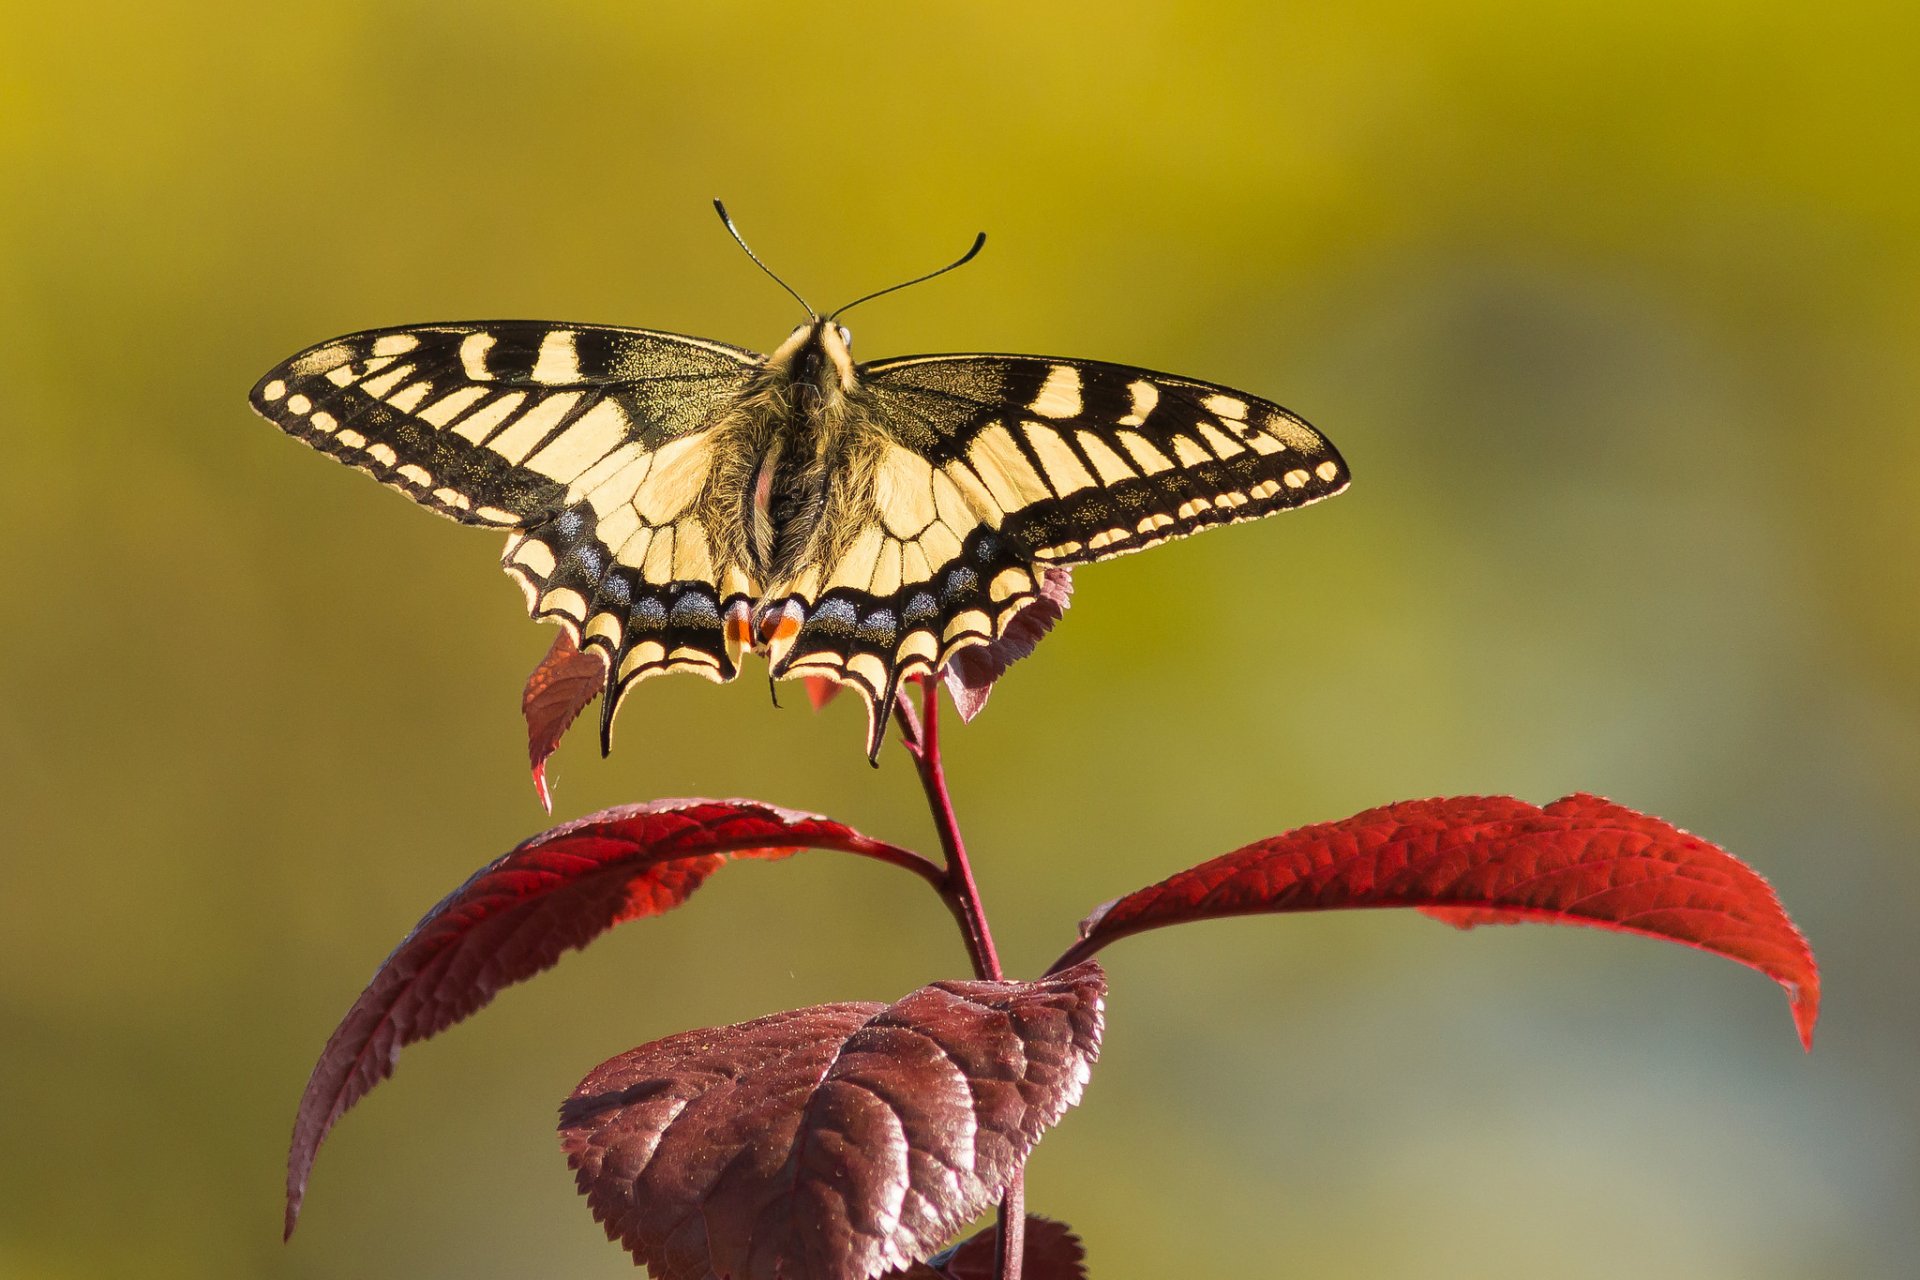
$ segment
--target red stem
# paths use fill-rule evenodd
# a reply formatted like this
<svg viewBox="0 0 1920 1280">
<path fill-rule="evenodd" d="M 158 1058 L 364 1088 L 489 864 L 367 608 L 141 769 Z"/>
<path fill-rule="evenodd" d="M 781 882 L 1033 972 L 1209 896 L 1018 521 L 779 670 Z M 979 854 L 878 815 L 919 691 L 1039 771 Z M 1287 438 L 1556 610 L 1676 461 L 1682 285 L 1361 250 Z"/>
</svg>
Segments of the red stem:
<svg viewBox="0 0 1920 1280">
<path fill-rule="evenodd" d="M 926 680 L 922 714 L 917 715 L 904 693 L 897 699 L 895 708 L 908 752 L 915 763 L 944 854 L 946 871 L 939 886 L 941 895 L 958 922 L 977 978 L 999 981 L 1004 979 L 976 883 L 973 877 L 947 787 L 939 748 L 937 684 Z"/>
<path fill-rule="evenodd" d="M 895 710 L 907 749 L 915 764 L 945 857 L 945 874 L 939 885 L 941 895 L 958 922 L 977 978 L 999 981 L 1004 978 L 946 784 L 938 736 L 938 681 L 923 679 L 922 710 L 918 717 L 904 692 L 896 697 Z M 1018 1171 L 1008 1185 L 998 1209 L 995 1280 L 1020 1280 L 1024 1253 L 1024 1171 Z"/>
</svg>

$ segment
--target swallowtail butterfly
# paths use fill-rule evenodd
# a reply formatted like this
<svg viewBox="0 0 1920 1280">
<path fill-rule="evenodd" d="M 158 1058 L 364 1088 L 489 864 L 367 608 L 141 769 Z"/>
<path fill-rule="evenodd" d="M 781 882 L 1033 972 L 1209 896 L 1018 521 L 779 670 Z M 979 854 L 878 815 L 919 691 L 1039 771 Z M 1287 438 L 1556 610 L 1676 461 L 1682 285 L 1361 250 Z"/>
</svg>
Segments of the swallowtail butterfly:
<svg viewBox="0 0 1920 1280">
<path fill-rule="evenodd" d="M 814 313 L 769 355 L 705 339 L 643 329 L 520 321 L 436 324 L 365 331 L 318 344 L 275 367 L 251 391 L 251 406 L 285 431 L 454 520 L 505 532 L 504 570 L 520 584 L 533 617 L 555 621 L 607 660 L 603 748 L 619 701 L 637 680 L 675 670 L 731 681 L 748 649 L 766 656 L 773 679 L 820 676 L 858 689 L 869 705 L 869 758 L 877 757 L 896 687 L 905 676 L 936 673 L 961 649 L 991 643 L 1038 594 L 1045 570 L 1109 558 L 1209 528 L 1298 507 L 1340 492 L 1350 479 L 1340 455 L 1310 424 L 1275 403 L 1223 386 L 1107 362 L 996 354 L 922 355 L 854 363 L 842 309 L 823 318 Z"/>
</svg>

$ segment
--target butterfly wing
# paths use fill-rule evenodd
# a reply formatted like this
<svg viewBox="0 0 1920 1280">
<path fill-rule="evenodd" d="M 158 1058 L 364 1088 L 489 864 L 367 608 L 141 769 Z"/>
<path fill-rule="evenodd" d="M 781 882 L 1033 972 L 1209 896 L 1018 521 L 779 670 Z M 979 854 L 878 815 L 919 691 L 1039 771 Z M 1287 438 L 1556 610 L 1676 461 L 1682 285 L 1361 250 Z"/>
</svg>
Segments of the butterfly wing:
<svg viewBox="0 0 1920 1280">
<path fill-rule="evenodd" d="M 894 687 L 907 675 L 938 670 L 959 649 L 992 642 L 1037 595 L 1044 570 L 1106 559 L 1216 525 L 1253 519 L 1329 497 L 1348 484 L 1347 468 L 1332 445 L 1310 425 L 1279 405 L 1230 388 L 1123 365 L 1022 356 L 973 354 L 898 358 L 861 366 L 857 407 L 890 440 L 874 476 L 872 518 L 842 557 L 821 569 L 820 586 L 778 674 L 827 676 L 859 687 L 874 708 L 873 735 L 879 735 Z"/>
<path fill-rule="evenodd" d="M 708 427 L 736 401 L 764 360 L 752 351 L 657 331 L 531 322 L 488 322 L 374 330 L 342 337 L 306 350 L 274 368 L 252 389 L 252 407 L 283 430 L 453 519 L 510 532 L 502 565 L 525 591 L 531 614 L 565 624 L 583 647 L 599 646 L 609 661 L 611 708 L 625 684 L 660 671 L 686 669 L 722 681 L 735 673 L 722 636 L 718 586 L 703 530 L 692 509 L 711 466 Z"/>
<path fill-rule="evenodd" d="M 1030 549 L 1036 562 L 1064 566 L 1109 558 L 1216 525 L 1261 517 L 1330 497 L 1349 483 L 1348 469 L 1329 441 L 1305 421 L 1277 404 L 1222 386 L 1122 365 L 1018 356 L 968 355 L 903 358 L 865 367 L 866 386 L 880 401 L 885 422 L 960 487 L 986 524 Z"/>
</svg>

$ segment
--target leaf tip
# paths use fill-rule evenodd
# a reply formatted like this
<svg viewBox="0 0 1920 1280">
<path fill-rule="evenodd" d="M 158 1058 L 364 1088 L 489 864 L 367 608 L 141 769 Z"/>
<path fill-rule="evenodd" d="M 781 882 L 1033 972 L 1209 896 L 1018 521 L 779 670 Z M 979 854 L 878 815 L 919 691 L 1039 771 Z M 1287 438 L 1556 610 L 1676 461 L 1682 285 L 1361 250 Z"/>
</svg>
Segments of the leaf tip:
<svg viewBox="0 0 1920 1280">
<path fill-rule="evenodd" d="M 831 702 L 840 691 L 842 686 L 837 682 L 824 677 L 809 676 L 804 678 L 805 690 L 812 710 L 818 712 Z"/>
<path fill-rule="evenodd" d="M 1818 1018 L 1820 995 L 1817 979 L 1812 983 L 1784 982 L 1796 1031 L 1804 1051 L 1810 1053 L 1812 1049 L 1815 1026 Z"/>
<path fill-rule="evenodd" d="M 533 764 L 531 771 L 533 784 L 536 794 L 546 813 L 551 814 L 553 809 L 550 789 L 545 770 L 545 759 Z"/>
</svg>

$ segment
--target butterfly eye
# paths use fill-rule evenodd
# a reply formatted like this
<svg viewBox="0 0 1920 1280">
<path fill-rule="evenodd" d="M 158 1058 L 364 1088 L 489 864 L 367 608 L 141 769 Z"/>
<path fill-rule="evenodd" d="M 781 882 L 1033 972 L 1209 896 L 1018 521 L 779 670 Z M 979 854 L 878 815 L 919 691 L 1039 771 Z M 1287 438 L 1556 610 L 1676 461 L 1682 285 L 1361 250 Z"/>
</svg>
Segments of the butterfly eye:
<svg viewBox="0 0 1920 1280">
<path fill-rule="evenodd" d="M 839 338 L 842 344 L 850 350 L 851 344 L 851 335 L 849 330 L 843 326 L 836 325 L 835 327 Z"/>
</svg>

